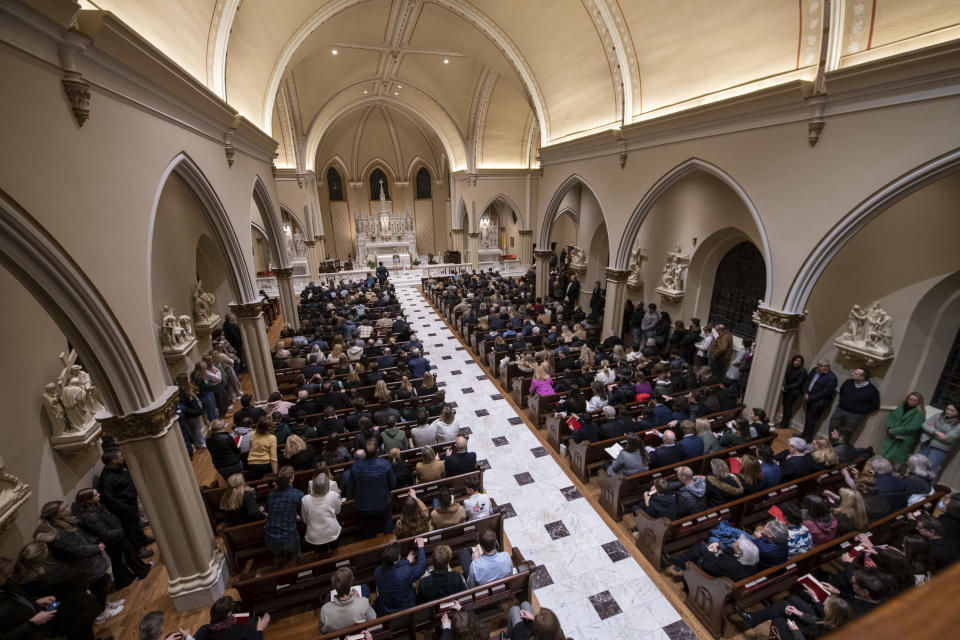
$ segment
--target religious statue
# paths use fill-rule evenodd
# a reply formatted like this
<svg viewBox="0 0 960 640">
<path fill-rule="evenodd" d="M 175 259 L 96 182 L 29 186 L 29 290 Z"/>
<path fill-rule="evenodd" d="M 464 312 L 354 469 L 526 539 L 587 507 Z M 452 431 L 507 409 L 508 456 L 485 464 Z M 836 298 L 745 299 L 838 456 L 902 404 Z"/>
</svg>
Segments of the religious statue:
<svg viewBox="0 0 960 640">
<path fill-rule="evenodd" d="M 638 247 L 631 252 L 628 268 L 629 273 L 627 281 L 628 286 L 635 288 L 642 287 L 642 278 L 641 269 L 642 263 L 645 257 L 642 253 L 642 249 Z"/>
<path fill-rule="evenodd" d="M 98 391 L 94 385 L 90 376 L 80 365 L 74 364 L 68 377 L 76 377 L 85 393 L 86 408 L 92 415 L 104 408 L 103 402 Z"/>
<path fill-rule="evenodd" d="M 183 315 L 178 318 L 175 314 L 173 309 L 169 305 L 165 305 L 162 312 L 161 317 L 160 337 L 162 345 L 165 351 L 178 351 L 190 343 L 194 339 L 192 326 L 189 316 Z"/>
<path fill-rule="evenodd" d="M 198 281 L 193 288 L 194 320 L 199 324 L 207 324 L 215 315 L 214 309 L 215 295 L 210 292 L 205 292 L 202 288 L 202 282 Z"/>
<path fill-rule="evenodd" d="M 682 298 L 685 287 L 685 273 L 690 261 L 690 257 L 682 254 L 680 247 L 677 243 L 667 255 L 667 259 L 662 271 L 660 281 L 656 291 L 668 299 L 675 302 Z"/>
<path fill-rule="evenodd" d="M 587 267 L 587 259 L 585 253 L 579 246 L 574 245 L 570 247 L 569 256 L 569 261 L 571 268 L 575 269 Z"/>
<path fill-rule="evenodd" d="M 893 319 L 875 300 L 870 306 L 864 309 L 859 305 L 853 305 L 848 315 L 844 331 L 834 344 L 846 356 L 864 361 L 870 366 L 893 358 Z"/>
<path fill-rule="evenodd" d="M 16 515 L 21 506 L 28 500 L 32 493 L 24 482 L 7 471 L 4 460 L 0 457 L 0 530 L 4 529 L 7 525 L 16 519 Z"/>
<path fill-rule="evenodd" d="M 102 399 L 89 374 L 76 362 L 77 354 L 74 349 L 69 354 L 61 353 L 60 359 L 64 366 L 56 382 L 49 383 L 44 387 L 43 396 L 44 409 L 51 423 L 51 438 L 55 441 L 59 437 L 89 430 L 95 423 L 95 414 L 104 407 Z"/>
<path fill-rule="evenodd" d="M 56 383 L 49 383 L 45 385 L 43 394 L 44 408 L 51 424 L 51 436 L 54 437 L 61 435 L 66 431 L 67 427 L 64 409 L 61 403 Z"/>
</svg>

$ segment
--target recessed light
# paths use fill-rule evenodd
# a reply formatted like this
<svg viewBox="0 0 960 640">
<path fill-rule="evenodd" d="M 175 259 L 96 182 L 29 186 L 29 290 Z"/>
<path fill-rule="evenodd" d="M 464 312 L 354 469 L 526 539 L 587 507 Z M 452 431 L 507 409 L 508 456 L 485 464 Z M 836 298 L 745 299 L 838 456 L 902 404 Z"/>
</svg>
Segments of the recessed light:
<svg viewBox="0 0 960 640">
<path fill-rule="evenodd" d="M 366 90 L 364 90 L 363 93 L 366 94 L 369 92 Z"/>
<path fill-rule="evenodd" d="M 443 61 L 444 64 L 449 64 L 450 60 L 445 58 Z"/>
<path fill-rule="evenodd" d="M 397 87 L 399 89 L 403 88 L 401 87 L 403 86 L 398 84 Z"/>
<path fill-rule="evenodd" d="M 400 94 L 398 92 L 394 92 L 394 95 L 397 96 Z"/>
<path fill-rule="evenodd" d="M 336 49 L 332 49 L 331 52 L 334 55 L 338 55 L 339 51 Z"/>
</svg>

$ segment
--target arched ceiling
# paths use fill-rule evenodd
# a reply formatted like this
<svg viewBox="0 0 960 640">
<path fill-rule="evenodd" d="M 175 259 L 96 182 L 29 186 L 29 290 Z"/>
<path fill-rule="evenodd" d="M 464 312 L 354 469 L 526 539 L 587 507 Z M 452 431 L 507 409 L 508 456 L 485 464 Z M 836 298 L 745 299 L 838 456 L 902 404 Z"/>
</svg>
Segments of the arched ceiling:
<svg viewBox="0 0 960 640">
<path fill-rule="evenodd" d="M 81 0 L 82 7 L 110 10 L 247 117 L 290 148 L 278 161 L 307 171 L 326 130 L 342 114 L 362 104 L 382 102 L 407 111 L 437 132 L 453 170 L 529 166 L 536 148 L 796 79 L 813 80 L 823 52 L 827 71 L 960 37 L 960 0 L 630 0 L 282 0 Z"/>
</svg>

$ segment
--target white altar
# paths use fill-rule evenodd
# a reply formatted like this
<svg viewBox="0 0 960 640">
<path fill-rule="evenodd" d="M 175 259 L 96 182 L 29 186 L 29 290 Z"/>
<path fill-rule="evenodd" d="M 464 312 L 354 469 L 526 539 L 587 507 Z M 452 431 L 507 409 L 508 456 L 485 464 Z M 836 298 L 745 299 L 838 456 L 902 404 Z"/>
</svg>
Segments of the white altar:
<svg viewBox="0 0 960 640">
<path fill-rule="evenodd" d="M 392 211 L 391 203 L 387 202 L 381 180 L 380 197 L 380 209 L 377 216 L 361 217 L 356 219 L 357 259 L 361 264 L 371 261 L 384 263 L 388 268 L 395 265 L 394 256 L 398 257 L 400 266 L 409 268 L 418 257 L 412 216 L 396 214 Z"/>
</svg>

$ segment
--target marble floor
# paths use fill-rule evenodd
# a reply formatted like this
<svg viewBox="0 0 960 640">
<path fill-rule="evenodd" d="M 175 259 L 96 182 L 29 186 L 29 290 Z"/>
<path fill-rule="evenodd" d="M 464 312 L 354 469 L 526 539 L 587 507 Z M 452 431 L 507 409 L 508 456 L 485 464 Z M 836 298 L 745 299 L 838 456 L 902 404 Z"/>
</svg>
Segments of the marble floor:
<svg viewBox="0 0 960 640">
<path fill-rule="evenodd" d="M 555 610 L 568 636 L 578 640 L 601 638 L 696 640 L 678 613 L 546 450 L 447 326 L 418 289 L 412 286 L 397 286 L 397 294 L 410 324 L 418 335 L 449 402 L 456 403 L 458 421 L 470 431 L 470 448 L 488 471 L 484 476 L 485 491 L 508 513 L 504 528 L 511 545 L 538 566 L 533 579 L 535 594 L 540 604 Z"/>
</svg>

